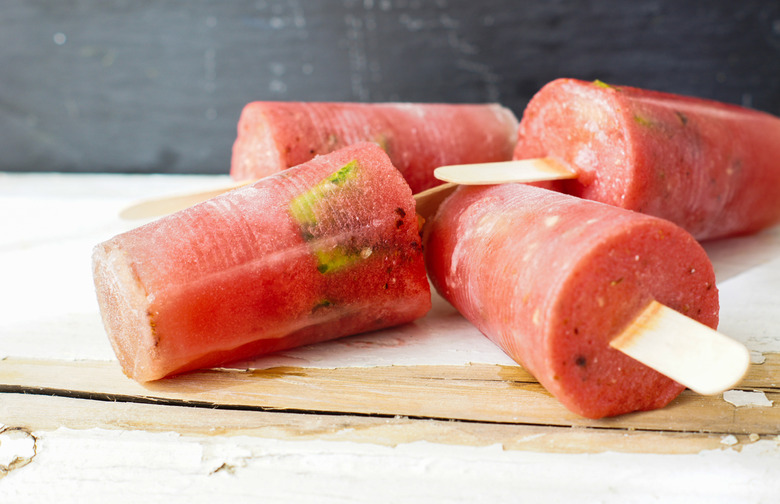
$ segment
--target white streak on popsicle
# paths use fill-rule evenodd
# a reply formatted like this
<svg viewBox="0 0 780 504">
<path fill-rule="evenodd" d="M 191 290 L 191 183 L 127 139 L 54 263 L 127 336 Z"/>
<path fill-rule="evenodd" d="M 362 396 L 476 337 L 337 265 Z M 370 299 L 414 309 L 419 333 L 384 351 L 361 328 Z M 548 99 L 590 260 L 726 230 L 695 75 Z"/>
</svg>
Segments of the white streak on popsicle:
<svg viewBox="0 0 780 504">
<path fill-rule="evenodd" d="M 750 354 L 742 344 L 653 300 L 640 314 L 628 328 L 610 342 L 610 346 L 626 354 L 696 392 L 705 395 L 714 395 L 729 389 L 741 381 L 750 363 Z"/>
</svg>

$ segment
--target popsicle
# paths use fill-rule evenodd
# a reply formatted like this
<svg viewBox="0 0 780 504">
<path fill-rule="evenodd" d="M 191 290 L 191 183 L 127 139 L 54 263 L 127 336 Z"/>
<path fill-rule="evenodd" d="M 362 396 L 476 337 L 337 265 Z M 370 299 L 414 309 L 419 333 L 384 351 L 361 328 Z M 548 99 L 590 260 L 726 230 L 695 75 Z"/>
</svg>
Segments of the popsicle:
<svg viewBox="0 0 780 504">
<path fill-rule="evenodd" d="M 632 327 L 649 306 L 663 306 L 712 329 L 717 328 L 719 304 L 713 269 L 702 247 L 688 232 L 666 220 L 524 184 L 506 184 L 487 186 L 460 186 L 440 207 L 435 217 L 427 224 L 424 243 L 429 277 L 436 290 L 476 327 L 537 378 L 541 384 L 567 408 L 582 416 L 596 418 L 664 407 L 683 390 L 684 386 L 613 347 L 619 335 L 630 339 Z M 743 349 L 744 370 L 747 365 L 747 351 Z"/>
<path fill-rule="evenodd" d="M 563 179 L 541 185 L 566 193 L 671 220 L 701 240 L 753 233 L 780 221 L 780 118 L 758 111 L 713 101 L 621 86 L 570 79 L 559 79 L 547 84 L 531 99 L 521 119 L 514 159 L 535 160 Z M 456 169 L 436 171 L 441 180 L 461 182 Z M 509 163 L 503 170 L 525 170 L 529 165 L 513 166 Z"/>
<path fill-rule="evenodd" d="M 405 323 L 423 316 L 431 307 L 430 288 L 425 272 L 417 218 L 411 190 L 379 146 L 362 142 L 328 154 L 119 235 L 96 246 L 93 255 L 94 281 L 104 326 L 124 373 L 142 383 L 185 371 L 343 336 Z"/>
<path fill-rule="evenodd" d="M 256 179 L 302 163 L 319 154 L 323 154 L 360 141 L 376 142 L 386 151 L 394 165 L 401 171 L 415 194 L 440 183 L 433 175 L 433 169 L 441 165 L 511 160 L 517 137 L 517 119 L 511 111 L 497 104 L 348 103 L 330 102 L 252 102 L 245 106 L 240 116 L 231 164 L 231 176 L 236 180 Z"/>
</svg>

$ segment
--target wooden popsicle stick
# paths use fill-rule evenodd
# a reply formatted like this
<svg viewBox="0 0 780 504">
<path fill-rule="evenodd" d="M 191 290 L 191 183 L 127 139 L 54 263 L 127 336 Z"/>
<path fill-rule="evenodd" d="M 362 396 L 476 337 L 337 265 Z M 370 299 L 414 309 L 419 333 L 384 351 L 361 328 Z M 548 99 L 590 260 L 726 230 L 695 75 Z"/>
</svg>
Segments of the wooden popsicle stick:
<svg viewBox="0 0 780 504">
<path fill-rule="evenodd" d="M 745 375 L 750 363 L 749 351 L 744 345 L 656 301 L 652 301 L 640 314 L 628 328 L 610 342 L 610 346 L 637 360 L 702 395 L 714 395 L 734 387 Z"/>
<path fill-rule="evenodd" d="M 545 181 L 577 178 L 577 174 L 559 162 L 551 158 L 537 158 L 520 160 L 486 163 L 453 165 L 443 166 L 434 170 L 434 176 L 439 180 L 467 185 L 483 185 L 520 182 L 524 183 Z"/>
<path fill-rule="evenodd" d="M 540 158 L 523 160 L 443 166 L 434 170 L 434 177 L 443 181 L 466 185 L 482 185 L 521 182 L 534 182 L 576 178 L 576 173 L 572 172 L 560 163 L 551 158 Z M 191 206 L 233 189 L 256 182 L 256 180 L 246 180 L 225 187 L 204 191 L 145 200 L 131 205 L 120 212 L 120 218 L 127 220 L 143 219 L 162 216 Z M 436 206 L 442 200 L 445 195 L 436 202 Z M 437 187 L 435 192 L 443 190 Z M 452 186 L 446 188 L 451 192 Z M 434 196 L 427 194 L 426 198 Z M 424 195 L 426 191 L 418 194 Z"/>
<path fill-rule="evenodd" d="M 250 180 L 235 183 L 229 186 L 194 193 L 190 193 L 172 196 L 167 196 L 140 201 L 129 206 L 120 211 L 119 217 L 126 220 L 143 219 L 157 217 L 178 211 L 229 191 L 252 183 L 257 180 Z M 458 186 L 453 183 L 445 183 L 413 195 L 416 201 L 417 213 L 425 219 L 430 218 L 444 199 Z"/>
<path fill-rule="evenodd" d="M 133 220 L 151 218 L 169 214 L 189 207 L 224 193 L 249 184 L 256 182 L 256 180 L 241 181 L 219 188 L 196 192 L 170 196 L 166 196 L 144 200 L 133 204 L 120 211 L 119 216 L 125 220 Z"/>
<path fill-rule="evenodd" d="M 416 204 L 416 213 L 425 220 L 429 220 L 435 213 L 442 201 L 448 196 L 457 188 L 457 184 L 453 183 L 446 183 L 415 194 L 414 197 Z"/>
</svg>

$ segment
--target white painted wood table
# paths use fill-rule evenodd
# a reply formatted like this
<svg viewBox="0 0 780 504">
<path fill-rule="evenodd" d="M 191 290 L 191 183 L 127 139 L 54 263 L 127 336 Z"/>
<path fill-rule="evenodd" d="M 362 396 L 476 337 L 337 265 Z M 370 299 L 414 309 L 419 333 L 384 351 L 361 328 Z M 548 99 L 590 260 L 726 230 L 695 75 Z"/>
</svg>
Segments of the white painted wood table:
<svg viewBox="0 0 780 504">
<path fill-rule="evenodd" d="M 90 256 L 93 245 L 139 223 L 119 220 L 118 211 L 141 198 L 213 187 L 229 182 L 227 176 L 0 174 L 0 502 L 189 502 L 599 502 L 772 503 L 780 500 L 780 227 L 749 237 L 706 244 L 716 268 L 721 296 L 721 331 L 747 344 L 753 356 L 750 372 L 737 389 L 722 396 L 702 397 L 686 391 L 666 409 L 598 421 L 584 420 L 566 411 L 521 368 L 513 363 L 436 295 L 432 313 L 412 325 L 293 350 L 222 369 L 202 371 L 142 386 L 122 376 L 102 328 L 91 284 Z"/>
</svg>

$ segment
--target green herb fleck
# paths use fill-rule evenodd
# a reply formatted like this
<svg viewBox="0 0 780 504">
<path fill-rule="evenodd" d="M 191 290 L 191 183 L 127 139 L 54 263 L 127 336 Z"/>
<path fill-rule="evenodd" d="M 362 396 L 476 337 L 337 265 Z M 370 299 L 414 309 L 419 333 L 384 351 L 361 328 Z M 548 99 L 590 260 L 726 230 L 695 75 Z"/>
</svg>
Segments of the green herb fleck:
<svg viewBox="0 0 780 504">
<path fill-rule="evenodd" d="M 341 168 L 324 179 L 308 191 L 294 198 L 290 204 L 290 210 L 293 217 L 303 228 L 304 236 L 312 236 L 306 229 L 308 227 L 316 226 L 317 222 L 316 209 L 320 201 L 328 197 L 330 193 L 342 186 L 349 180 L 354 177 L 358 169 L 358 164 L 356 160 L 352 160 Z"/>
<path fill-rule="evenodd" d="M 332 219 L 334 223 L 339 221 L 338 213 L 333 204 L 326 203 L 330 199 L 337 198 L 342 191 L 349 191 L 350 182 L 354 180 L 361 168 L 356 160 L 352 160 L 322 180 L 310 189 L 296 197 L 290 202 L 290 213 L 300 226 L 300 233 L 304 240 L 309 243 L 311 251 L 317 262 L 317 270 L 324 275 L 339 271 L 369 257 L 372 251 L 370 247 L 360 247 L 353 244 L 338 244 L 334 246 L 332 242 L 325 243 L 320 240 L 327 231 L 323 224 L 327 224 Z"/>
<path fill-rule="evenodd" d="M 315 313 L 320 310 L 331 306 L 333 305 L 333 302 L 326 298 L 321 300 L 315 304 L 311 311 L 313 313 Z"/>
<path fill-rule="evenodd" d="M 635 122 L 642 126 L 647 127 L 653 126 L 653 122 L 649 119 L 646 118 L 639 115 L 634 115 L 634 118 Z"/>
<path fill-rule="evenodd" d="M 325 274 L 336 272 L 354 264 L 363 258 L 359 251 L 353 252 L 338 247 L 326 250 L 322 249 L 313 251 L 319 263 L 317 268 L 320 273 Z"/>
<path fill-rule="evenodd" d="M 316 217 L 314 209 L 317 202 L 321 199 L 321 195 L 317 194 L 313 188 L 312 190 L 297 197 L 292 200 L 290 206 L 291 212 L 296 221 L 303 225 L 313 226 L 316 225 Z M 304 232 L 305 238 L 307 235 L 309 240 L 312 237 L 310 233 Z"/>
<path fill-rule="evenodd" d="M 325 182 L 329 182 L 339 186 L 354 176 L 358 168 L 358 164 L 356 160 L 352 160 L 334 173 L 325 179 Z M 320 185 L 323 183 L 321 181 Z"/>
<path fill-rule="evenodd" d="M 615 87 L 600 80 L 597 79 L 593 81 L 593 84 L 599 87 L 606 89 L 616 89 Z"/>
</svg>

